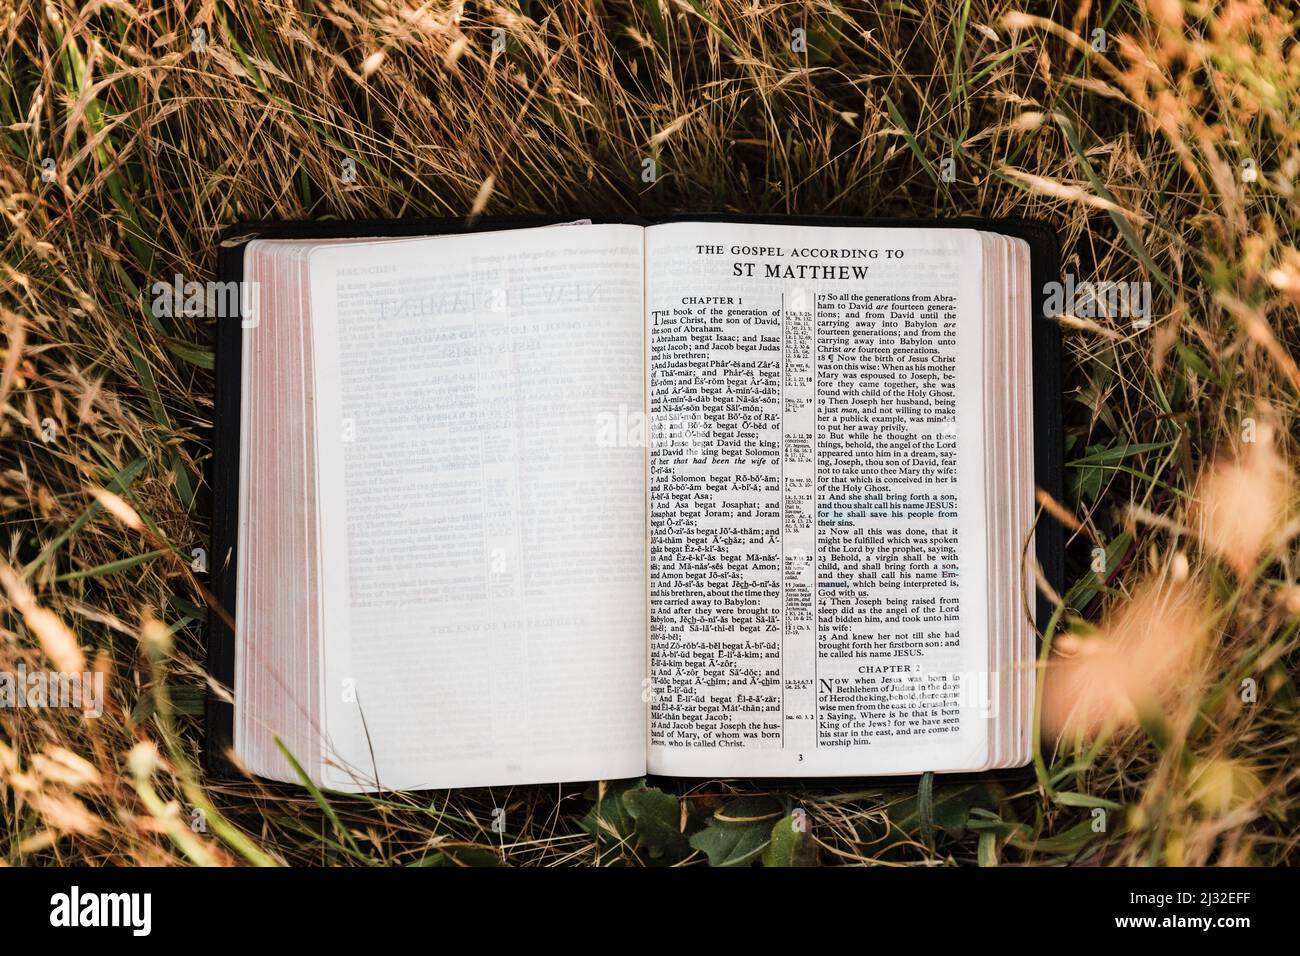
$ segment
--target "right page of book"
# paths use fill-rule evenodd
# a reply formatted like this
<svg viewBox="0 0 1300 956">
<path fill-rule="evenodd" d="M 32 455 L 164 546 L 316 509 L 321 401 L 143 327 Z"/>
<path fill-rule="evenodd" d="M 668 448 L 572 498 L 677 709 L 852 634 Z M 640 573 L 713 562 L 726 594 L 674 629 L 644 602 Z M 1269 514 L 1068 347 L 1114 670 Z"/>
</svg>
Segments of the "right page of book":
<svg viewBox="0 0 1300 956">
<path fill-rule="evenodd" d="M 647 399 L 653 432 L 648 485 L 650 524 L 650 772 L 679 776 L 862 775 L 979 770 L 991 764 L 996 744 L 986 679 L 990 667 L 985 480 L 983 243 L 975 230 L 683 222 L 646 229 Z"/>
</svg>

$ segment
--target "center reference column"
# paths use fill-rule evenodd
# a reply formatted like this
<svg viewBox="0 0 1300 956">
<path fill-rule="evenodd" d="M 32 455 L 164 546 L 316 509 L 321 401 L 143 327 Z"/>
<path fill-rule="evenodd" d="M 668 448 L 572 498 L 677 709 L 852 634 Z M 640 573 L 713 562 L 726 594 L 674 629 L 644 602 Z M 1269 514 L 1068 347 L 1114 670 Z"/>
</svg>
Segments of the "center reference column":
<svg viewBox="0 0 1300 956">
<path fill-rule="evenodd" d="M 815 345 L 815 294 L 799 286 L 782 293 L 782 546 L 783 746 L 799 758 L 817 747 L 817 689 L 816 569 L 815 432 L 816 418 Z"/>
</svg>

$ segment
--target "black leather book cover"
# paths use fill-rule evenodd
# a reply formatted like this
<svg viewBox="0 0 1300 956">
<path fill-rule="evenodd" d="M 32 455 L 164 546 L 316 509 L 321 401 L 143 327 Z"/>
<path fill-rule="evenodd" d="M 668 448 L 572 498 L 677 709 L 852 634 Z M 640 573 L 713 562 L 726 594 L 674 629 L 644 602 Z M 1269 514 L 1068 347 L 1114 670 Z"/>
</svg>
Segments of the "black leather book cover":
<svg viewBox="0 0 1300 956">
<path fill-rule="evenodd" d="M 1031 285 L 1035 306 L 1032 328 L 1035 479 L 1037 485 L 1058 500 L 1063 499 L 1064 449 L 1061 391 L 1060 327 L 1046 313 L 1047 283 L 1059 281 L 1059 243 L 1052 227 L 1036 220 L 973 218 L 923 219 L 814 216 L 752 216 L 700 213 L 646 219 L 590 217 L 596 223 L 620 222 L 643 225 L 683 221 L 867 227 L 962 228 L 998 233 L 1026 240 L 1031 250 Z M 218 319 L 215 348 L 214 447 L 210 476 L 213 494 L 211 545 L 212 594 L 233 619 L 237 562 L 242 328 L 238 319 Z M 217 270 L 219 282 L 242 281 L 244 245 L 255 239 L 290 239 L 381 238 L 441 235 L 543 226 L 589 218 L 574 216 L 531 216 L 466 219 L 341 220 L 256 222 L 236 225 L 225 231 L 219 248 Z M 212 774 L 232 777 L 237 773 L 226 755 L 233 741 L 234 706 L 209 691 L 205 709 L 204 763 Z M 1048 583 L 1059 593 L 1064 592 L 1064 529 L 1048 515 L 1041 515 L 1035 530 L 1036 556 Z M 218 614 L 208 613 L 207 668 L 210 677 L 228 690 L 233 687 L 235 668 L 234 634 Z M 944 774 L 941 779 L 954 782 L 977 779 L 1023 778 L 1032 771 L 1023 768 L 979 774 Z M 1036 610 L 1037 628 L 1044 630 L 1053 608 L 1039 593 Z M 910 785 L 908 777 L 854 778 L 882 786 Z M 795 786 L 796 781 L 783 777 L 780 786 Z"/>
</svg>

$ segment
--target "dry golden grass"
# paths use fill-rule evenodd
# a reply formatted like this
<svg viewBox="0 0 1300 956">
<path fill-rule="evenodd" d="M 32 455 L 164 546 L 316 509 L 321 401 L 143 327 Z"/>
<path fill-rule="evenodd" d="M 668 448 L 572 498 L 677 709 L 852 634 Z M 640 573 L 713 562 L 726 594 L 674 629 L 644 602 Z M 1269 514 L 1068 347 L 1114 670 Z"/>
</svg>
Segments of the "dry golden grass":
<svg viewBox="0 0 1300 956">
<path fill-rule="evenodd" d="M 1068 271 L 1084 279 L 1152 282 L 1152 326 L 1115 316 L 1064 316 L 1069 494 L 1046 507 L 1070 522 L 1069 583 L 1044 646 L 1065 642 L 1066 698 L 1048 698 L 1044 719 L 1067 730 L 1023 788 L 921 787 L 916 793 L 795 786 L 766 804 L 777 815 L 801 805 L 823 863 L 1294 863 L 1298 713 L 1293 675 L 1300 604 L 1293 536 L 1297 367 L 1300 51 L 1290 4 L 1249 1 L 1021 7 L 1001 2 L 749 4 L 682 0 L 511 5 L 383 0 L 299 4 L 0 1 L 0 328 L 0 510 L 3 514 L 0 671 L 79 664 L 105 674 L 109 702 L 98 720 L 65 710 L 0 710 L 0 859 L 12 863 L 475 863 L 498 858 L 516 866 L 655 861 L 612 784 L 341 799 L 256 783 L 208 781 L 197 768 L 204 579 L 188 563 L 207 533 L 212 404 L 210 321 L 154 318 L 147 307 L 152 282 L 211 276 L 219 230 L 241 219 L 548 213 L 617 215 L 674 211 L 1025 216 L 1057 225 Z M 699 827 L 724 801 L 773 793 L 742 782 L 710 782 L 677 795 L 684 825 Z M 653 185 L 638 176 L 648 155 L 662 171 Z M 940 181 L 941 158 L 956 159 L 957 182 Z M 490 830 L 495 806 L 507 809 L 507 833 Z M 790 49 L 793 29 L 807 30 L 807 52 Z M 693 849 L 659 860 L 705 862 Z M 340 176 L 345 158 L 356 161 L 355 184 Z"/>
</svg>

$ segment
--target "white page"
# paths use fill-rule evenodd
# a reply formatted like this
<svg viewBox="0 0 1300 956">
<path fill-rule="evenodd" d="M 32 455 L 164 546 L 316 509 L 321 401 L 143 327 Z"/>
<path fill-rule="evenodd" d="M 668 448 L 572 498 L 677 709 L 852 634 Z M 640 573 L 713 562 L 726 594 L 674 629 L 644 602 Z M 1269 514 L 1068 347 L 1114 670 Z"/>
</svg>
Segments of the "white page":
<svg viewBox="0 0 1300 956">
<path fill-rule="evenodd" d="M 602 424 L 643 407 L 642 230 L 637 226 L 589 225 L 332 246 L 310 253 L 311 297 L 315 338 L 325 637 L 322 681 L 327 786 L 408 789 L 515 784 L 636 776 L 645 771 L 645 678 L 644 449 L 635 443 L 602 441 Z"/>
<path fill-rule="evenodd" d="M 654 446 L 651 457 L 651 772 L 685 776 L 893 774 L 980 768 L 989 761 L 988 648 L 980 241 L 973 230 L 882 229 L 676 222 L 646 229 L 648 408 L 676 438 Z M 879 321 L 853 318 L 868 306 L 839 296 L 951 296 L 951 303 L 931 303 L 957 322 L 948 340 L 900 348 L 898 381 L 882 385 L 879 358 L 856 349 L 887 334 Z M 873 584 L 863 576 L 883 550 L 926 544 L 933 559 L 942 548 L 957 532 L 947 564 L 955 578 L 897 588 L 882 570 Z M 942 392 L 948 407 L 931 422 L 904 409 L 879 441 L 862 440 L 862 422 L 883 417 L 852 389 L 898 391 L 897 400 L 924 409 Z M 928 451 L 931 463 L 955 469 L 913 480 L 882 472 L 874 482 L 866 467 L 880 467 L 885 445 L 916 463 Z M 957 621 L 875 623 L 891 616 L 890 599 L 907 601 L 906 614 L 931 614 L 915 602 L 941 597 Z M 952 496 L 958 518 L 925 515 L 942 495 Z M 925 704 L 912 713 L 919 689 L 947 695 L 940 708 Z M 912 517 L 870 517 L 886 493 L 885 511 Z M 955 382 L 932 379 L 940 368 L 954 368 Z M 884 687 L 887 680 L 919 681 L 906 689 Z"/>
</svg>

